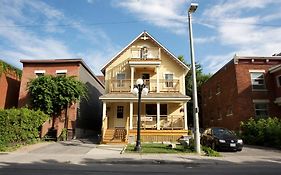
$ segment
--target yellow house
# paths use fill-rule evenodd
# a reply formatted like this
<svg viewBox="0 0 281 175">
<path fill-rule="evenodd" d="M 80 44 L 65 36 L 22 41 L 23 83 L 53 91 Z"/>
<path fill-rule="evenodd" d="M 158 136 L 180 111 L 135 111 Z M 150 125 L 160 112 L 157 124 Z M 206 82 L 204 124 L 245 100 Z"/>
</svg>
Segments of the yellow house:
<svg viewBox="0 0 281 175">
<path fill-rule="evenodd" d="M 99 98 L 103 101 L 103 114 L 102 137 L 102 143 L 135 141 L 136 137 L 138 102 L 138 97 L 132 93 L 135 84 L 137 79 L 142 78 L 149 91 L 147 95 L 141 97 L 141 109 L 140 113 L 141 119 L 141 141 L 174 141 L 183 135 L 187 135 L 188 128 L 187 123 L 187 111 L 186 104 L 191 98 L 185 95 L 185 76 L 190 69 L 146 31 L 144 31 L 138 36 L 107 63 L 101 70 L 105 76 L 105 94 Z"/>
</svg>

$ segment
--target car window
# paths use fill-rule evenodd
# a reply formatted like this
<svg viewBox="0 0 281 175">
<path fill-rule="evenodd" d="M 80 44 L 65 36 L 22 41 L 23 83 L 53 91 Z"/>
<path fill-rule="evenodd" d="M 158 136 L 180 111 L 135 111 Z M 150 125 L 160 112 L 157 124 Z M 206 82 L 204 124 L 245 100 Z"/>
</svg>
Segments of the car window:
<svg viewBox="0 0 281 175">
<path fill-rule="evenodd" d="M 233 136 L 234 135 L 233 132 L 229 131 L 231 130 L 220 128 L 213 128 L 213 134 L 218 137 L 225 136 Z"/>
</svg>

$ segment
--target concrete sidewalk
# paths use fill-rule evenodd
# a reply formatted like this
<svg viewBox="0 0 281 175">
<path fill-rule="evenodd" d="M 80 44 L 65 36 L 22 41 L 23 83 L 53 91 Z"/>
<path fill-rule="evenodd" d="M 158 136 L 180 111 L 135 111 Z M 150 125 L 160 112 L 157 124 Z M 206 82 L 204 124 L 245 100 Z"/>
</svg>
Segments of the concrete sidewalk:
<svg viewBox="0 0 281 175">
<path fill-rule="evenodd" d="M 52 142 L 50 143 L 46 142 L 24 147 L 14 152 L 8 153 L 0 153 L 0 164 L 11 163 L 48 163 L 59 164 L 57 163 L 86 165 L 93 164 L 157 164 L 172 164 L 192 166 L 226 164 L 237 164 L 253 162 L 272 163 L 277 163 L 281 164 L 280 154 L 276 154 L 276 157 L 268 156 L 269 157 L 261 156 L 234 156 L 212 157 L 200 156 L 196 154 L 190 154 L 186 153 L 178 154 L 157 154 L 121 153 L 125 145 L 100 145 L 88 143 L 84 143 L 80 141 L 73 141 L 69 142 Z"/>
</svg>

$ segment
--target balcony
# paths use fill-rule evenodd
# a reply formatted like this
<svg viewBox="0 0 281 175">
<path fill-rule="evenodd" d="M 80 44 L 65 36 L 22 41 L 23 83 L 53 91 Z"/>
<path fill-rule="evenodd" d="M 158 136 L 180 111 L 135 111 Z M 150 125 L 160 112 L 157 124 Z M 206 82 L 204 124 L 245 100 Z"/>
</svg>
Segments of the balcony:
<svg viewBox="0 0 281 175">
<path fill-rule="evenodd" d="M 131 88 L 131 80 L 129 79 L 124 79 L 122 80 L 108 80 L 109 89 L 109 93 L 116 92 L 130 92 Z M 176 79 L 170 80 L 160 79 L 159 82 L 159 92 L 180 92 L 179 79 Z M 144 79 L 144 83 L 147 87 L 149 89 L 149 93 L 157 92 L 157 80 L 155 79 Z M 136 80 L 132 81 L 135 82 L 136 82 Z"/>
<path fill-rule="evenodd" d="M 143 67 L 141 66 L 152 67 L 159 66 L 161 63 L 161 52 L 160 48 L 131 48 L 131 55 L 128 63 L 129 63 L 130 66 L 139 67 L 137 66 Z"/>
</svg>

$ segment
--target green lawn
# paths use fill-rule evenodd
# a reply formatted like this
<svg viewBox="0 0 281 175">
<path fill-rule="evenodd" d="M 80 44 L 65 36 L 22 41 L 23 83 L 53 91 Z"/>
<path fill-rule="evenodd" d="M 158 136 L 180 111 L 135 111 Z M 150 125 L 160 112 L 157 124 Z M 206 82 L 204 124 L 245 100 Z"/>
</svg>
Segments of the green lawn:
<svg viewBox="0 0 281 175">
<path fill-rule="evenodd" d="M 141 153 L 194 153 L 194 149 L 189 147 L 185 148 L 184 146 L 180 145 L 176 145 L 176 148 L 173 149 L 168 146 L 170 145 L 158 143 L 142 143 L 141 147 L 142 147 Z M 128 144 L 126 149 L 125 152 L 128 153 L 134 153 L 137 151 L 134 151 L 135 144 Z"/>
</svg>

